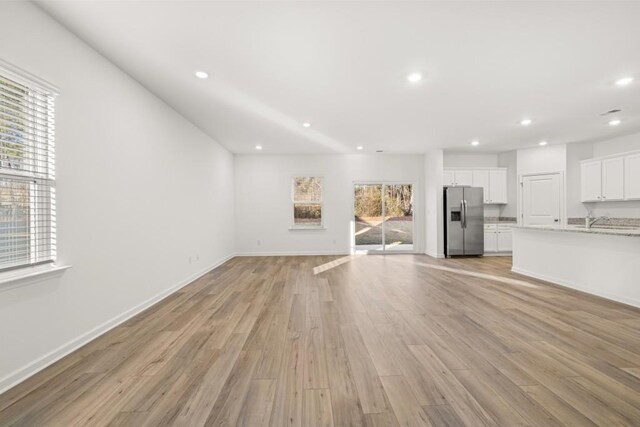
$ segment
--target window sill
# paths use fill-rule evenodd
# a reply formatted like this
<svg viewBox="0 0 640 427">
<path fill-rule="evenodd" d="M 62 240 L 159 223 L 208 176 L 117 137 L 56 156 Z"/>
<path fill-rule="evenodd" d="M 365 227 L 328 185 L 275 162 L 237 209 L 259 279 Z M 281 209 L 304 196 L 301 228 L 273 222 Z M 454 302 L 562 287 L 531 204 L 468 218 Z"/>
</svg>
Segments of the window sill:
<svg viewBox="0 0 640 427">
<path fill-rule="evenodd" d="M 0 273 L 0 292 L 55 277 L 60 276 L 68 269 L 72 267 L 69 265 L 60 266 L 52 265 L 46 265 L 48 266 L 28 267 L 7 272 Z"/>
<path fill-rule="evenodd" d="M 290 231 L 304 231 L 308 230 L 313 231 L 326 230 L 326 227 L 322 226 L 294 226 L 289 228 Z"/>
</svg>

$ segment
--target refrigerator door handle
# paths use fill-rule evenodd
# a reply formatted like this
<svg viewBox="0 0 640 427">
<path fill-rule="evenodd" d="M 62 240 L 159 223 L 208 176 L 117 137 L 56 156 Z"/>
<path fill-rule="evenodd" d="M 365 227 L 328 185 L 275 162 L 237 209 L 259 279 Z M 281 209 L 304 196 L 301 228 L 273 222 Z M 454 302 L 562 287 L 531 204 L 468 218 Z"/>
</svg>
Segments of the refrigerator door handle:
<svg viewBox="0 0 640 427">
<path fill-rule="evenodd" d="M 461 226 L 463 229 L 466 228 L 466 202 L 463 198 L 463 200 L 461 200 L 461 204 L 460 208 L 461 210 Z"/>
<path fill-rule="evenodd" d="M 466 230 L 467 226 L 467 219 L 468 211 L 467 207 L 468 207 L 466 199 L 464 201 L 463 199 L 464 209 L 464 227 Z"/>
</svg>

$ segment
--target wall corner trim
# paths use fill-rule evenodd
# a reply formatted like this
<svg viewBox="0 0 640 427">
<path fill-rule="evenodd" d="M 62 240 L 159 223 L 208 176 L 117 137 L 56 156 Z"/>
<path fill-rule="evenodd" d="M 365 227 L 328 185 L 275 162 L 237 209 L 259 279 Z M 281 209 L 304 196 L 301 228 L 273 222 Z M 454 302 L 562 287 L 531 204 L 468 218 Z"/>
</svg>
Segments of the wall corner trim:
<svg viewBox="0 0 640 427">
<path fill-rule="evenodd" d="M 425 252 L 426 255 L 431 257 L 434 258 L 445 258 L 444 254 L 443 253 L 427 252 L 429 251 Z"/>
</svg>

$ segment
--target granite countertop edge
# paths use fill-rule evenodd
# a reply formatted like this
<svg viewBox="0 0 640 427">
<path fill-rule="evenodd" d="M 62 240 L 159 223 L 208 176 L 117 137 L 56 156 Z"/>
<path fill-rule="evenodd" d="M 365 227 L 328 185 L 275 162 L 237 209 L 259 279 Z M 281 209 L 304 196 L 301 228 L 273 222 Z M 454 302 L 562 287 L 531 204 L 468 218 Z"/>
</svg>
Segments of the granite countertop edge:
<svg viewBox="0 0 640 427">
<path fill-rule="evenodd" d="M 513 228 L 531 230 L 562 232 L 568 232 L 588 234 L 609 235 L 627 237 L 640 237 L 640 229 L 618 229 L 612 228 L 608 229 L 600 228 L 587 228 L 575 226 L 551 226 L 541 225 L 537 226 L 533 225 L 515 225 L 514 223 Z"/>
<path fill-rule="evenodd" d="M 484 221 L 484 224 L 491 225 L 515 225 L 518 223 L 515 221 Z"/>
</svg>

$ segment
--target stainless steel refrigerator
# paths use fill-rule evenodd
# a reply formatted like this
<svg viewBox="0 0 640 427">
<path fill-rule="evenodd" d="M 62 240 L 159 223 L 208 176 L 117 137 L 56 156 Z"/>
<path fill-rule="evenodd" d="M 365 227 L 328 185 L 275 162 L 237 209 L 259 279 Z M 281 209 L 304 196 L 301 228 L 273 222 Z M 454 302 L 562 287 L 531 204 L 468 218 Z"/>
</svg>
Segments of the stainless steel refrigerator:
<svg viewBox="0 0 640 427">
<path fill-rule="evenodd" d="M 483 187 L 468 187 L 456 186 L 444 188 L 444 212 L 445 218 L 444 222 L 445 256 L 474 255 L 482 255 L 484 251 L 484 206 Z"/>
</svg>

